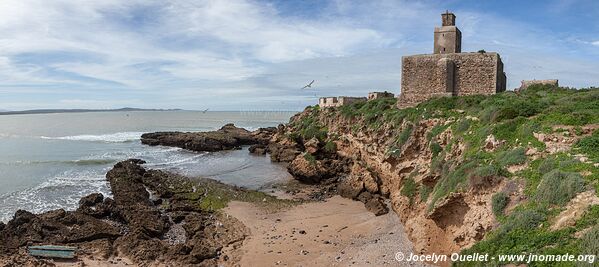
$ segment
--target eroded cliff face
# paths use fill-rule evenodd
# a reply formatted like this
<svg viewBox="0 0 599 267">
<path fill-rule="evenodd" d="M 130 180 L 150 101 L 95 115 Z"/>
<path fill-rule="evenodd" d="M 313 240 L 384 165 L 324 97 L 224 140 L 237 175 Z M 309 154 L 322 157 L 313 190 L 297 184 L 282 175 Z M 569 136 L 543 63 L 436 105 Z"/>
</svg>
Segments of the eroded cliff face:
<svg viewBox="0 0 599 267">
<path fill-rule="evenodd" d="M 380 100 L 344 107 L 321 109 L 317 107 L 310 107 L 293 117 L 287 125 L 280 126 L 267 149 L 273 160 L 290 162 L 288 169 L 299 180 L 311 183 L 335 180 L 339 195 L 361 201 L 376 214 L 384 214 L 382 201 L 388 201 L 394 212 L 399 216 L 415 246 L 414 251 L 421 254 L 462 252 L 483 240 L 488 240 L 487 249 L 498 249 L 508 242 L 494 232 L 509 233 L 515 230 L 533 234 L 538 231 L 559 235 L 547 226 L 558 220 L 551 210 L 560 210 L 558 203 L 539 196 L 542 186 L 555 190 L 555 185 L 543 185 L 543 181 L 552 179 L 542 165 L 554 164 L 547 168 L 573 179 L 568 185 L 570 194 L 564 197 L 566 202 L 579 194 L 595 195 L 597 165 L 583 155 L 571 153 L 573 147 L 582 138 L 590 138 L 598 127 L 593 119 L 585 120 L 577 127 L 564 125 L 530 112 L 514 111 L 512 107 L 495 99 L 514 101 L 528 101 L 512 93 L 486 99 L 475 95 L 456 105 L 456 99 L 446 99 L 450 104 L 432 101 L 421 106 L 404 110 L 394 109 L 394 100 Z M 572 226 L 586 214 L 590 204 L 578 209 L 576 219 L 568 218 Z M 547 245 L 529 241 L 539 251 L 546 249 Z M 587 177 L 588 183 L 582 186 L 581 177 Z M 470 110 L 465 111 L 455 107 L 461 105 Z M 584 231 L 573 229 L 579 237 Z M 517 224 L 524 219 L 531 224 Z M 428 108 L 436 105 L 441 107 L 437 109 Z M 563 161 L 557 165 L 551 161 Z M 564 102 L 555 101 L 557 106 Z M 494 104 L 486 106 L 485 101 Z"/>
<path fill-rule="evenodd" d="M 357 199 L 366 192 L 376 196 L 380 195 L 390 200 L 392 208 L 402 220 L 415 246 L 415 251 L 419 253 L 449 253 L 458 251 L 481 239 L 487 231 L 493 227 L 494 221 L 490 203 L 491 196 L 502 187 L 501 182 L 482 189 L 453 194 L 435 205 L 423 190 L 410 192 L 406 180 L 409 176 L 420 188 L 432 188 L 440 177 L 431 168 L 433 156 L 430 146 L 431 141 L 443 146 L 447 146 L 452 137 L 451 128 L 447 129 L 431 139 L 427 138 L 435 126 L 443 126 L 449 122 L 443 119 L 432 119 L 422 120 L 414 125 L 407 121 L 396 127 L 390 124 L 386 124 L 376 130 L 367 128 L 356 129 L 356 125 L 363 125 L 358 119 L 346 118 L 334 112 L 307 110 L 292 119 L 288 127 L 274 138 L 277 144 L 286 144 L 291 148 L 304 147 L 300 138 L 294 143 L 293 135 L 299 130 L 294 124 L 314 115 L 319 124 L 327 129 L 331 140 L 322 142 L 322 146 L 336 146 L 336 154 L 347 166 L 345 172 L 332 172 L 340 175 L 339 188 L 340 194 L 346 197 Z M 290 167 L 292 174 L 299 169 L 311 171 L 313 177 L 330 177 L 329 171 L 319 158 L 317 149 L 304 152 L 293 160 Z M 404 144 L 396 148 L 399 153 L 394 153 L 388 149 L 393 146 L 397 132 L 410 131 Z M 446 160 L 459 159 L 464 149 L 463 144 L 457 142 L 445 156 Z M 309 167 L 299 168 L 293 165 L 300 161 Z M 306 162 L 305 157 L 316 157 L 312 164 Z M 312 182 L 320 178 L 311 178 Z M 303 156 L 309 154 L 318 156 Z M 320 172 L 313 170 L 321 168 Z"/>
</svg>

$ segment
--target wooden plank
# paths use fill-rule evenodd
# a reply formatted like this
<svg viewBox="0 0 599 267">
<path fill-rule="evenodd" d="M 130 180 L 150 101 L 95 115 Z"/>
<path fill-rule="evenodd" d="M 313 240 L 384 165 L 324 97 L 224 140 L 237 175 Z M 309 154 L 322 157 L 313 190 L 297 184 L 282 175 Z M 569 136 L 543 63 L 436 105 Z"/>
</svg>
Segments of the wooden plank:
<svg viewBox="0 0 599 267">
<path fill-rule="evenodd" d="M 44 257 L 59 258 L 63 258 L 70 259 L 75 257 L 76 247 L 62 246 L 55 246 L 49 245 L 47 246 L 32 246 L 28 247 L 28 253 L 33 256 Z"/>
</svg>

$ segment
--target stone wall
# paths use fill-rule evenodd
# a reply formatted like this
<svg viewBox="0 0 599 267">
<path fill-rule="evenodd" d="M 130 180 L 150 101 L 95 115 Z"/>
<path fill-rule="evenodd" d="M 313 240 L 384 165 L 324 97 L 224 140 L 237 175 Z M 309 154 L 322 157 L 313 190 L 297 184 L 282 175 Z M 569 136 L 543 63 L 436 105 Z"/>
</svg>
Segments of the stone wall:
<svg viewBox="0 0 599 267">
<path fill-rule="evenodd" d="M 548 79 L 546 80 L 525 80 L 521 81 L 521 87 L 519 88 L 520 90 L 525 89 L 532 85 L 540 84 L 545 85 L 559 86 L 558 80 L 556 79 Z"/>
<path fill-rule="evenodd" d="M 366 97 L 356 97 L 341 96 L 337 97 L 325 97 L 319 98 L 319 106 L 322 108 L 337 107 L 353 103 L 367 100 Z"/>
<path fill-rule="evenodd" d="M 496 53 L 453 53 L 451 54 L 433 54 L 409 56 L 402 57 L 402 70 L 401 93 L 398 102 L 398 108 L 412 107 L 432 97 L 441 96 L 453 96 L 481 94 L 486 95 L 494 94 L 505 90 L 506 81 L 500 56 Z"/>
<path fill-rule="evenodd" d="M 394 97 L 394 94 L 386 91 L 382 92 L 370 92 L 368 95 L 368 100 L 372 100 L 381 98 L 390 97 Z"/>
</svg>

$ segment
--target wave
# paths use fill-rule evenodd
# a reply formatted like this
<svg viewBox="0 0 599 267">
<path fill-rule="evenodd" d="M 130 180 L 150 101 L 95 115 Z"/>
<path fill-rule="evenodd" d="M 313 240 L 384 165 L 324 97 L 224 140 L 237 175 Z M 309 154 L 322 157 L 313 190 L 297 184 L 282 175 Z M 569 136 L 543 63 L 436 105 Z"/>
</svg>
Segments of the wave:
<svg viewBox="0 0 599 267">
<path fill-rule="evenodd" d="M 112 159 L 79 159 L 77 160 L 60 160 L 52 161 L 54 160 L 42 161 L 24 161 L 6 162 L 0 163 L 0 164 L 5 165 L 23 165 L 46 164 L 68 164 L 85 166 L 88 165 L 104 165 L 114 163 L 118 160 Z"/>
<path fill-rule="evenodd" d="M 140 139 L 143 132 L 117 132 L 117 133 L 97 135 L 79 135 L 69 136 L 55 137 L 41 136 L 40 138 L 44 139 L 59 140 L 86 141 L 96 142 L 117 143 L 129 142 L 136 141 Z"/>
</svg>

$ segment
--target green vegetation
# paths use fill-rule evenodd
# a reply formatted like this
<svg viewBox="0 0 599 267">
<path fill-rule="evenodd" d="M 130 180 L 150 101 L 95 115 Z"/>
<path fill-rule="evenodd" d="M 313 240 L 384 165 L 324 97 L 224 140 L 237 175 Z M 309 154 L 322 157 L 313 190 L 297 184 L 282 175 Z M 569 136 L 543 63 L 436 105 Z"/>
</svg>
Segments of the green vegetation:
<svg viewBox="0 0 599 267">
<path fill-rule="evenodd" d="M 306 152 L 306 153 L 303 154 L 304 159 L 306 160 L 312 165 L 316 164 L 316 158 L 311 154 Z"/>
<path fill-rule="evenodd" d="M 573 173 L 563 172 L 559 170 L 554 170 L 544 175 L 543 176 L 536 193 L 535 198 L 536 201 L 543 204 L 558 205 L 564 205 L 578 193 L 583 191 L 584 187 L 584 181 L 582 177 L 579 173 Z"/>
<path fill-rule="evenodd" d="M 413 201 L 418 189 L 418 186 L 412 177 L 410 176 L 404 180 L 403 185 L 400 191 L 400 192 L 403 196 L 407 196 L 410 200 L 410 205 L 412 205 Z"/>
<path fill-rule="evenodd" d="M 422 185 L 421 187 L 420 185 L 420 193 L 419 191 L 420 197 L 420 201 L 425 203 L 429 196 L 432 191 L 432 187 L 426 185 Z"/>
<path fill-rule="evenodd" d="M 500 217 L 504 215 L 504 210 L 509 202 L 509 198 L 505 192 L 499 192 L 492 196 L 492 210 L 496 217 Z"/>
<path fill-rule="evenodd" d="M 325 151 L 329 153 L 335 153 L 337 150 L 337 146 L 335 142 L 331 141 L 327 141 L 324 146 L 323 148 L 324 150 Z"/>
<path fill-rule="evenodd" d="M 412 200 L 419 193 L 421 202 L 427 202 L 429 209 L 453 192 L 467 192 L 498 182 L 502 179 L 511 179 L 510 183 L 523 185 L 526 199 L 507 212 L 508 196 L 502 192 L 493 195 L 491 205 L 499 224 L 496 229 L 486 234 L 482 241 L 461 253 L 465 254 L 478 253 L 495 255 L 502 254 L 581 254 L 589 249 L 590 253 L 597 253 L 597 228 L 599 224 L 599 205 L 592 206 L 574 226 L 552 231 L 550 226 L 566 204 L 578 193 L 593 188 L 599 193 L 599 167 L 592 165 L 599 161 L 599 129 L 590 134 L 584 132 L 592 124 L 599 124 L 599 89 L 574 89 L 541 85 L 533 85 L 517 93 L 505 92 L 489 96 L 474 95 L 470 96 L 433 98 L 412 108 L 395 109 L 396 99 L 390 98 L 352 104 L 326 111 L 346 121 L 346 132 L 380 133 L 384 128 L 388 155 L 398 157 L 416 130 L 419 134 L 424 120 L 440 118 L 438 125 L 430 125 L 424 141 L 432 154 L 430 173 L 437 183 L 428 185 L 418 184 L 411 177 L 405 180 L 400 193 Z M 571 150 L 552 154 L 546 151 L 546 145 L 537 139 L 534 134 L 552 134 L 569 131 L 573 128 L 574 138 L 579 138 Z M 450 127 L 452 134 L 446 145 L 441 146 L 436 138 Z M 501 144 L 493 150 L 485 149 L 485 141 L 492 134 Z M 507 171 L 508 167 L 521 164 L 524 169 L 513 173 Z M 305 124 L 317 130 L 327 130 L 313 121 Z M 556 266 L 553 262 L 544 263 L 536 262 L 528 266 Z M 533 148 L 539 152 L 535 157 L 528 157 L 525 152 Z M 580 162 L 576 154 L 584 154 L 591 162 Z M 310 117 L 317 118 L 323 110 L 311 110 Z M 457 266 L 476 266 L 476 263 L 461 263 Z M 414 139 L 416 145 L 423 140 Z M 456 149 L 463 149 L 462 153 L 456 153 Z"/>
<path fill-rule="evenodd" d="M 526 160 L 526 154 L 525 156 L 526 149 L 522 147 L 519 147 L 512 150 L 500 152 L 497 156 L 497 161 L 500 166 L 505 167 L 513 165 L 523 164 Z"/>
<path fill-rule="evenodd" d="M 591 135 L 583 138 L 578 141 L 575 146 L 579 151 L 587 155 L 593 160 L 596 162 L 599 162 L 599 130 L 595 130 Z"/>
</svg>

